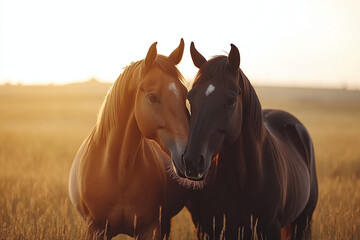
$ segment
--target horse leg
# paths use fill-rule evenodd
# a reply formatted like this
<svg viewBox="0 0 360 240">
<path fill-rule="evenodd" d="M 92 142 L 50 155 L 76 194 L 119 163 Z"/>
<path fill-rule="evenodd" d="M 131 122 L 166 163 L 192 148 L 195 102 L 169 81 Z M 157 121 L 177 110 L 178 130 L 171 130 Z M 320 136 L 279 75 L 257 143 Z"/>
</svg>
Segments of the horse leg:
<svg viewBox="0 0 360 240">
<path fill-rule="evenodd" d="M 311 185 L 310 194 L 308 202 L 306 206 L 302 212 L 295 220 L 291 225 L 292 237 L 292 239 L 297 240 L 310 240 L 311 238 L 311 224 L 312 216 L 316 206 L 318 198 L 318 187 L 315 169 L 315 167 L 314 158 L 312 154 L 312 160 L 310 168 L 311 180 Z"/>
<path fill-rule="evenodd" d="M 85 239 L 94 240 L 111 240 L 116 234 L 115 235 L 112 233 L 109 225 L 107 221 L 104 226 L 99 227 L 101 226 L 99 224 L 95 224 L 93 220 L 89 219 L 88 218 L 86 222 L 88 227 Z"/>
<path fill-rule="evenodd" d="M 213 239 L 214 237 L 213 238 L 212 234 L 216 234 L 215 233 L 211 233 L 210 232 L 211 236 L 211 238 L 210 238 L 208 234 L 207 234 L 203 231 L 201 225 L 200 227 L 198 223 L 196 227 L 195 226 L 196 235 L 196 239 L 198 240 L 202 240 Z"/>
<path fill-rule="evenodd" d="M 307 240 L 311 239 L 311 218 L 308 213 L 307 211 L 304 211 L 291 225 L 292 238 L 290 239 L 297 240 Z"/>
<path fill-rule="evenodd" d="M 168 240 L 170 235 L 170 227 L 171 229 L 170 219 L 166 219 L 168 220 L 163 220 L 161 226 L 161 238 L 162 240 L 164 239 Z"/>
<path fill-rule="evenodd" d="M 287 226 L 282 228 L 281 231 L 281 239 L 284 240 L 291 240 L 292 235 L 291 224 L 290 224 Z"/>
<path fill-rule="evenodd" d="M 258 239 L 263 239 L 261 238 L 275 240 L 280 240 L 282 239 L 282 235 L 281 226 L 279 221 L 277 221 L 273 223 L 273 224 L 270 228 L 266 236 L 258 236 Z"/>
<path fill-rule="evenodd" d="M 292 238 L 292 239 L 297 240 L 304 240 L 302 239 L 310 240 L 311 238 L 311 224 L 312 216 L 316 206 L 318 196 L 317 189 L 317 184 L 316 182 L 313 186 L 311 191 L 309 200 L 306 206 L 303 211 L 295 220 L 291 225 L 291 232 L 293 233 Z"/>
<path fill-rule="evenodd" d="M 88 218 L 86 221 L 87 227 L 86 235 L 85 239 L 96 240 L 101 240 L 106 239 L 105 236 L 105 230 L 101 230 L 94 222 L 92 219 Z"/>
<path fill-rule="evenodd" d="M 316 205 L 312 205 L 308 203 L 307 207 L 303 211 L 291 225 L 292 239 L 295 240 L 310 240 L 311 238 L 311 221 L 313 212 Z M 314 207 L 308 207 L 309 206 L 314 206 Z"/>
<path fill-rule="evenodd" d="M 159 240 L 163 239 L 160 237 L 162 237 L 160 225 L 157 223 L 156 223 L 149 226 L 145 229 L 141 231 L 140 232 L 136 237 L 135 235 L 135 239 L 140 240 Z"/>
</svg>

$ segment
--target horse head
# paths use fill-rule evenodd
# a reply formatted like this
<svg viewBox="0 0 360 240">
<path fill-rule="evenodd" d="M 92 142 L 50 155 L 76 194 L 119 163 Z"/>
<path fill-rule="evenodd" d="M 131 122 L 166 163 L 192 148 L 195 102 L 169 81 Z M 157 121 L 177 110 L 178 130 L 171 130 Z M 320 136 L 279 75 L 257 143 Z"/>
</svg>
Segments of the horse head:
<svg viewBox="0 0 360 240">
<path fill-rule="evenodd" d="M 146 58 L 142 61 L 141 70 L 138 77 L 139 83 L 135 97 L 135 105 L 134 112 L 137 124 L 143 136 L 149 139 L 155 140 L 161 147 L 175 162 L 179 162 L 182 154 L 185 148 L 189 126 L 188 127 L 189 114 L 185 104 L 187 94 L 187 90 L 182 81 L 182 76 L 175 66 L 181 61 L 184 49 L 184 42 L 182 38 L 180 44 L 169 56 L 158 55 L 156 48 L 156 42 L 152 44 L 148 51 Z"/>
<path fill-rule="evenodd" d="M 198 74 L 191 90 L 188 94 L 188 98 L 191 108 L 190 129 L 186 149 L 178 166 L 178 171 L 184 176 L 191 180 L 200 181 L 204 179 L 212 161 L 220 151 L 225 141 L 232 143 L 239 137 L 242 127 L 243 103 L 242 93 L 243 85 L 239 68 L 240 62 L 240 55 L 236 46 L 231 43 L 231 50 L 228 56 L 218 56 L 208 61 L 197 51 L 193 43 L 191 43 L 191 55 L 195 66 L 199 68 Z"/>
</svg>

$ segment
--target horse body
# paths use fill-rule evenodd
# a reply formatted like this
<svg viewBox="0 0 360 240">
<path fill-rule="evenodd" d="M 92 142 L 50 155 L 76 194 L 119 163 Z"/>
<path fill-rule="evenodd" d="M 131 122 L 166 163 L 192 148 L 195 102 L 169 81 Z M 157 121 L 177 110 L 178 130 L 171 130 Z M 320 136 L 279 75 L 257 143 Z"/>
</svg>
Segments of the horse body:
<svg viewBox="0 0 360 240">
<path fill-rule="evenodd" d="M 286 171 L 280 176 L 286 176 L 283 181 L 287 183 L 284 188 L 284 209 L 279 221 L 283 227 L 291 223 L 292 232 L 297 236 L 293 236 L 294 239 L 310 238 L 310 224 L 313 212 L 315 208 L 318 198 L 318 188 L 315 164 L 315 159 L 313 145 L 311 138 L 305 127 L 300 121 L 290 114 L 286 112 L 277 110 L 264 110 L 264 119 L 265 125 L 269 132 L 269 136 L 275 144 L 273 148 L 279 149 L 282 153 L 281 157 L 276 159 L 276 161 L 282 161 Z M 297 235 L 294 231 L 298 231 Z"/>
<path fill-rule="evenodd" d="M 166 175 L 166 170 L 169 158 L 154 142 L 139 135 L 137 144 L 129 145 L 128 144 L 122 145 L 119 138 L 120 134 L 113 133 L 108 142 L 98 143 L 93 143 L 86 146 L 87 151 L 81 151 L 77 154 L 75 163 L 78 166 L 72 171 L 77 171 L 77 178 L 73 180 L 80 190 L 78 193 L 77 202 L 79 212 L 97 229 L 104 229 L 107 221 L 110 225 L 108 229 L 108 236 L 115 235 L 118 233 L 126 233 L 132 236 L 137 233 L 138 229 L 152 236 L 154 229 L 161 229 L 169 231 L 170 225 L 166 226 L 171 217 L 181 210 L 184 205 L 184 200 L 182 194 L 184 194 L 184 190 L 175 184 L 173 180 Z M 159 220 L 160 206 L 163 213 L 163 226 L 158 226 Z M 174 192 L 180 201 L 165 201 L 172 198 Z M 131 137 L 135 139 L 133 131 Z M 137 226 L 134 226 L 134 221 L 136 221 Z"/>
<path fill-rule="evenodd" d="M 167 174 L 171 161 L 170 155 L 175 158 L 181 150 L 187 135 L 188 125 L 187 115 L 185 104 L 186 89 L 179 80 L 179 74 L 172 74 L 175 70 L 175 66 L 181 59 L 184 45 L 182 40 L 180 46 L 168 57 L 157 55 L 155 45 L 150 48 L 146 59 L 132 64 L 124 72 L 114 84 L 105 101 L 96 126 L 90 135 L 81 146 L 76 156 L 70 173 L 69 188 L 71 200 L 81 214 L 86 220 L 93 235 L 101 238 L 105 236 L 110 239 L 120 233 L 126 234 L 142 239 L 159 239 L 169 235 L 170 229 L 170 218 L 179 212 L 185 204 L 186 196 L 186 189 L 179 186 L 176 181 Z M 171 90 L 169 86 L 176 88 L 176 92 Z M 169 59 L 176 59 L 169 63 Z"/>
<path fill-rule="evenodd" d="M 255 223 L 258 219 L 257 232 L 264 234 L 271 239 L 279 239 L 279 230 L 294 222 L 308 204 L 314 210 L 317 197 L 312 195 L 310 199 L 311 180 L 316 182 L 316 175 L 310 176 L 310 172 L 314 173 L 314 156 L 310 155 L 306 158 L 299 157 L 299 153 L 305 154 L 312 151 L 312 144 L 310 138 L 303 139 L 306 148 L 292 147 L 289 142 L 300 140 L 300 136 L 292 133 L 283 132 L 284 129 L 272 125 L 272 120 L 268 121 L 265 115 L 266 135 L 261 147 L 261 155 L 255 147 L 254 152 L 249 151 L 256 143 L 249 142 L 245 129 L 241 138 L 231 146 L 227 146 L 220 152 L 216 161 L 217 167 L 215 180 L 211 181 L 202 189 L 193 193 L 188 207 L 192 215 L 194 224 L 199 227 L 198 237 L 208 235 L 209 239 L 218 238 L 224 228 L 225 239 L 238 239 L 244 230 L 244 239 L 248 239 L 255 234 L 251 228 L 251 224 L 255 229 Z M 286 113 L 274 110 L 266 114 L 285 115 L 288 119 L 284 123 L 290 124 L 297 119 Z M 307 224 L 308 219 L 304 218 L 298 224 Z M 306 131 L 304 136 L 308 136 Z"/>
<path fill-rule="evenodd" d="M 188 206 L 200 238 L 218 239 L 223 236 L 227 239 L 248 239 L 252 238 L 279 239 L 287 235 L 293 239 L 310 238 L 310 228 L 311 218 L 317 202 L 317 185 L 313 147 L 310 136 L 304 126 L 291 114 L 277 110 L 262 110 L 261 105 L 253 88 L 247 78 L 238 67 L 240 60 L 236 61 L 236 50 L 233 45 L 229 57 L 221 56 L 207 61 L 191 45 L 194 64 L 201 69 L 192 89 L 188 94 L 191 107 L 190 129 L 187 146 L 182 161 L 174 164 L 179 175 L 197 181 L 206 181 L 205 187 L 192 193 Z M 208 89 L 214 89 L 212 93 L 208 94 Z"/>
</svg>

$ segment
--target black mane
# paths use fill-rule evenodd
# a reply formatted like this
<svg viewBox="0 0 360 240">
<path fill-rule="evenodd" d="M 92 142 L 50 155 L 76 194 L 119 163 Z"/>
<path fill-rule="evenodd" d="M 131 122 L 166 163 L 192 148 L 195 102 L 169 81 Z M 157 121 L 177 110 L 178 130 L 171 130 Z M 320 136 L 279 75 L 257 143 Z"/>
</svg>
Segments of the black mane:
<svg viewBox="0 0 360 240">
<path fill-rule="evenodd" d="M 253 130 L 256 138 L 257 138 L 257 140 L 262 142 L 264 138 L 265 134 L 265 128 L 263 122 L 263 114 L 261 104 L 257 95 L 254 88 L 253 87 L 250 82 L 241 69 L 239 74 L 240 76 L 240 81 L 242 81 L 244 87 L 243 88 L 243 96 L 244 116 L 246 116 L 249 121 L 249 124 L 253 126 Z"/>
</svg>

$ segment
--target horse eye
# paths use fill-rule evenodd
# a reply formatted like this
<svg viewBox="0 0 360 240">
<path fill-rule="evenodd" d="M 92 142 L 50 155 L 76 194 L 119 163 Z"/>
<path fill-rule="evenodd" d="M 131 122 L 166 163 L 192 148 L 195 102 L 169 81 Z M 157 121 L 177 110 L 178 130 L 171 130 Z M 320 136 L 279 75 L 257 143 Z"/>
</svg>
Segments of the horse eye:
<svg viewBox="0 0 360 240">
<path fill-rule="evenodd" d="M 148 101 L 152 104 L 161 102 L 160 101 L 159 98 L 153 93 L 149 93 L 148 95 L 147 93 L 147 97 Z"/>
<path fill-rule="evenodd" d="M 232 98 L 227 102 L 226 106 L 231 107 L 233 107 L 235 104 L 237 100 L 237 99 L 238 98 L 234 97 Z"/>
</svg>

